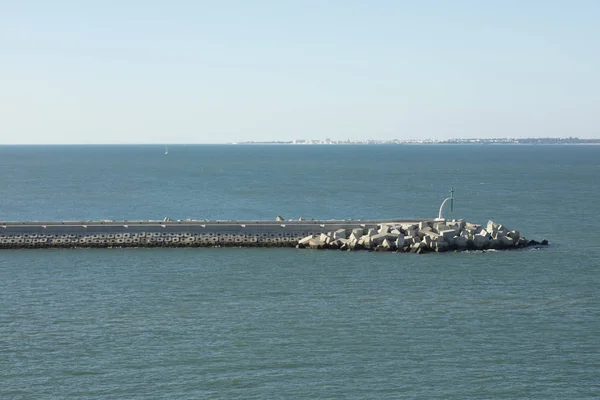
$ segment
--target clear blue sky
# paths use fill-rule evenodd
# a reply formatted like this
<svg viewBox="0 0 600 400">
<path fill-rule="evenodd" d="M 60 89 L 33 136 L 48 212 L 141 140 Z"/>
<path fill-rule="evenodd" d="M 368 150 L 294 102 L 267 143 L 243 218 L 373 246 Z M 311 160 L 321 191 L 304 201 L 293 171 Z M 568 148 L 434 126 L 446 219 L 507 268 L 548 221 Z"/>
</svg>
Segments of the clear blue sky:
<svg viewBox="0 0 600 400">
<path fill-rule="evenodd" d="M 214 1 L 188 0 L 154 1 L 0 0 L 0 143 L 220 143 L 245 140 L 340 139 L 387 139 L 481 137 L 600 137 L 600 0 L 411 1 L 393 0 Z"/>
</svg>

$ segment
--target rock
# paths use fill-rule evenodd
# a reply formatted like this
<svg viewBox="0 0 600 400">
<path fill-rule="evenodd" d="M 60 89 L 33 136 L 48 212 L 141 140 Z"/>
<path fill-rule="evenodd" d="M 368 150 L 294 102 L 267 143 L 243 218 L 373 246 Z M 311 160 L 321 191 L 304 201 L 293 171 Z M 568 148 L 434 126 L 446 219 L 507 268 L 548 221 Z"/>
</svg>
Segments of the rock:
<svg viewBox="0 0 600 400">
<path fill-rule="evenodd" d="M 505 235 L 511 238 L 515 241 L 518 241 L 520 238 L 520 232 L 515 230 L 511 230 L 513 231 L 510 231 Z"/>
<path fill-rule="evenodd" d="M 363 235 L 358 242 L 359 243 L 357 244 L 366 249 L 370 249 L 373 245 L 373 243 L 371 239 L 371 236 L 367 235 Z"/>
<path fill-rule="evenodd" d="M 506 247 L 514 247 L 515 243 L 515 240 L 512 238 L 508 236 L 502 236 L 499 240 L 501 241 L 503 246 Z"/>
<path fill-rule="evenodd" d="M 450 229 L 449 226 L 447 226 L 445 222 L 444 222 L 438 221 L 440 222 L 435 222 L 433 225 L 433 229 L 438 232 L 441 230 L 446 230 Z"/>
<path fill-rule="evenodd" d="M 411 246 L 410 251 L 411 253 L 415 253 L 419 254 L 420 253 L 424 250 L 426 246 L 425 243 L 421 242 L 417 242 L 419 243 L 415 243 Z"/>
<path fill-rule="evenodd" d="M 345 245 L 348 249 L 349 250 L 356 251 L 354 250 L 359 250 L 362 248 L 358 241 L 347 241 Z"/>
<path fill-rule="evenodd" d="M 421 221 L 418 225 L 419 230 L 421 230 L 427 228 L 431 228 L 432 226 L 432 225 L 431 221 Z"/>
<path fill-rule="evenodd" d="M 455 236 L 453 239 L 453 243 L 456 248 L 460 250 L 462 250 L 467 249 L 468 245 L 468 238 L 467 238 L 463 236 Z"/>
<path fill-rule="evenodd" d="M 491 232 L 496 231 L 503 231 L 508 230 L 507 228 L 500 224 L 498 224 L 494 222 L 491 220 L 489 220 L 486 227 L 486 230 L 491 233 Z"/>
<path fill-rule="evenodd" d="M 505 236 L 506 236 L 506 233 L 503 231 L 493 231 L 492 235 L 491 233 L 491 238 L 494 239 L 500 239 Z"/>
<path fill-rule="evenodd" d="M 411 236 L 405 236 L 404 239 L 404 244 L 407 246 L 413 246 L 411 245 L 417 242 L 417 239 Z"/>
<path fill-rule="evenodd" d="M 418 229 L 418 225 L 412 224 L 405 224 L 401 225 L 402 229 L 404 232 L 408 232 L 409 230 L 413 230 Z"/>
<path fill-rule="evenodd" d="M 461 220 L 457 221 L 452 221 L 452 223 L 448 224 L 447 224 L 450 228 L 455 230 L 457 233 L 457 234 L 461 232 L 465 227 L 465 225 L 466 225 L 464 220 Z"/>
<path fill-rule="evenodd" d="M 285 219 L 283 217 L 279 216 L 277 216 L 276 219 L 276 221 L 285 221 Z"/>
<path fill-rule="evenodd" d="M 384 240 L 392 240 L 392 241 L 396 239 L 396 236 L 388 233 L 380 233 L 371 237 L 371 241 L 375 244 L 378 245 L 382 244 Z"/>
<path fill-rule="evenodd" d="M 325 244 L 327 244 L 331 243 L 332 240 L 331 237 L 326 234 L 323 233 L 319 235 L 319 240 Z"/>
<path fill-rule="evenodd" d="M 389 232 L 390 228 L 388 224 L 383 224 L 383 223 L 379 225 L 378 233 L 381 234 L 385 234 Z"/>
<path fill-rule="evenodd" d="M 491 239 L 488 244 L 488 248 L 492 249 L 499 250 L 504 248 L 503 243 L 500 239 Z"/>
<path fill-rule="evenodd" d="M 310 235 L 303 238 L 304 239 L 299 240 L 298 244 L 301 245 L 305 246 L 308 245 L 309 241 L 315 238 L 313 235 Z"/>
<path fill-rule="evenodd" d="M 452 229 L 447 229 L 449 230 L 444 230 L 439 232 L 440 236 L 442 236 L 446 242 L 448 242 L 449 245 L 453 245 L 453 239 L 456 234 L 456 232 Z"/>
<path fill-rule="evenodd" d="M 420 229 L 417 231 L 417 235 L 421 238 L 422 238 L 429 233 L 436 233 L 433 228 L 429 227 L 424 227 L 426 228 Z"/>
<path fill-rule="evenodd" d="M 437 252 L 445 252 L 449 250 L 450 249 L 450 245 L 446 242 L 445 241 L 441 242 L 435 242 L 434 245 L 433 250 Z"/>
<path fill-rule="evenodd" d="M 412 237 L 419 237 L 419 230 L 415 228 L 416 229 L 410 229 L 406 231 L 406 235 Z"/>
<path fill-rule="evenodd" d="M 464 229 L 469 230 L 467 231 L 472 231 L 473 234 L 479 233 L 480 232 L 482 228 L 481 225 L 469 223 L 467 222 L 465 225 Z"/>
<path fill-rule="evenodd" d="M 526 247 L 528 244 L 528 240 L 526 238 L 522 237 L 520 237 L 517 241 L 516 246 L 519 247 Z"/>
<path fill-rule="evenodd" d="M 540 244 L 546 246 L 549 244 L 548 240 L 544 239 Z"/>
<path fill-rule="evenodd" d="M 333 232 L 333 239 L 346 239 L 346 230 L 344 229 L 340 229 Z"/>
<path fill-rule="evenodd" d="M 356 233 L 352 233 L 347 240 L 346 244 L 349 250 L 356 250 L 360 249 L 359 241 L 362 236 L 358 236 L 354 234 Z"/>
<path fill-rule="evenodd" d="M 358 242 L 363 235 L 361 234 L 357 234 L 353 232 L 349 235 L 348 240 L 350 241 L 352 240 Z"/>
<path fill-rule="evenodd" d="M 346 239 L 336 239 L 329 243 L 329 247 L 333 249 L 337 249 L 341 248 L 342 245 L 346 243 Z"/>
<path fill-rule="evenodd" d="M 471 229 L 465 228 L 463 232 L 467 232 L 469 235 L 474 236 L 474 235 L 479 233 L 484 229 L 480 227 L 479 228 L 473 229 Z"/>
<path fill-rule="evenodd" d="M 308 247 L 312 249 L 324 249 L 325 247 L 325 243 L 324 243 L 318 239 L 311 239 L 308 244 Z"/>
<path fill-rule="evenodd" d="M 423 241 L 429 249 L 434 250 L 435 250 L 437 246 L 436 244 L 439 243 L 443 243 L 441 242 L 448 244 L 444 237 L 440 235 L 433 232 L 429 232 L 426 236 L 425 234 Z"/>
<path fill-rule="evenodd" d="M 391 249 L 391 248 L 395 247 L 393 243 L 389 240 L 388 239 L 384 239 L 384 240 L 381 244 L 381 246 Z"/>
<path fill-rule="evenodd" d="M 377 246 L 375 250 L 378 251 L 389 251 L 393 250 L 393 246 L 390 242 L 389 240 L 385 239 L 381 244 Z"/>
<path fill-rule="evenodd" d="M 371 228 L 367 231 L 366 235 L 370 237 L 375 235 L 379 233 L 376 229 Z"/>
<path fill-rule="evenodd" d="M 422 241 L 430 250 L 433 250 L 435 241 L 430 237 L 432 236 L 425 236 Z"/>
<path fill-rule="evenodd" d="M 487 239 L 491 239 L 491 235 L 487 230 L 483 229 L 481 229 L 481 231 L 475 235 L 483 236 L 487 238 Z"/>
<path fill-rule="evenodd" d="M 422 236 L 425 238 L 430 238 L 430 239 L 435 241 L 439 239 L 438 238 L 442 237 L 443 238 L 439 233 L 436 233 L 432 231 L 425 231 L 425 234 Z"/>
<path fill-rule="evenodd" d="M 351 234 L 353 234 L 359 238 L 364 234 L 364 229 L 362 228 L 354 228 L 353 230 L 352 228 Z"/>
<path fill-rule="evenodd" d="M 395 229 L 391 229 L 389 233 L 390 233 L 397 236 L 403 234 L 401 230 L 394 228 Z"/>
<path fill-rule="evenodd" d="M 483 249 L 488 248 L 490 240 L 488 236 L 478 234 L 474 236 L 474 240 L 473 240 L 475 248 L 479 250 Z"/>
<path fill-rule="evenodd" d="M 401 249 L 404 246 L 405 242 L 405 237 L 403 234 L 399 234 L 395 241 L 395 246 L 397 249 Z"/>
</svg>

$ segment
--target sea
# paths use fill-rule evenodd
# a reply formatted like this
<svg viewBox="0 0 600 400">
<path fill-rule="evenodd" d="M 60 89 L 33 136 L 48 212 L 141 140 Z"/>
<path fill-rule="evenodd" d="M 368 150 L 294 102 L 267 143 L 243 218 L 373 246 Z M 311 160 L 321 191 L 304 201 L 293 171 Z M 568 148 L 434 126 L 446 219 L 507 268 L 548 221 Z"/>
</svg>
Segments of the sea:
<svg viewBox="0 0 600 400">
<path fill-rule="evenodd" d="M 183 219 L 349 219 L 434 218 L 452 186 L 456 197 L 452 211 L 447 205 L 443 215 L 485 225 L 489 219 L 516 230 L 529 239 L 550 241 L 548 247 L 523 250 L 424 254 L 242 248 L 0 250 L 0 399 L 596 399 L 600 397 L 600 241 L 597 233 L 600 210 L 600 146 L 523 145 L 168 145 L 168 155 L 163 145 L 59 146 L 0 146 L 0 221 Z"/>
</svg>

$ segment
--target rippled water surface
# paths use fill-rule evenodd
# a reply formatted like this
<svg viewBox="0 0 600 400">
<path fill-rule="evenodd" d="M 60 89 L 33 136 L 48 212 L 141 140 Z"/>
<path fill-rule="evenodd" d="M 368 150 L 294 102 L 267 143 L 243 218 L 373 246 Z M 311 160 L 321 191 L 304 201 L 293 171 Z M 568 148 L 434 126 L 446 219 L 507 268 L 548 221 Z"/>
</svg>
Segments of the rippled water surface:
<svg viewBox="0 0 600 400">
<path fill-rule="evenodd" d="M 451 184 L 458 190 L 455 216 L 483 224 L 491 218 L 519 230 L 529 238 L 550 240 L 551 246 L 542 250 L 424 255 L 279 249 L 160 249 L 16 250 L 0 251 L 0 399 L 119 398 L 270 398 L 593 399 L 600 393 L 600 299 L 600 246 L 594 235 L 599 207 L 600 146 L 169 146 L 169 156 L 158 146 L 50 147 L 0 147 L 1 184 L 0 220 L 25 220 L 205 218 L 217 219 L 286 217 L 347 218 L 433 217 Z"/>
</svg>

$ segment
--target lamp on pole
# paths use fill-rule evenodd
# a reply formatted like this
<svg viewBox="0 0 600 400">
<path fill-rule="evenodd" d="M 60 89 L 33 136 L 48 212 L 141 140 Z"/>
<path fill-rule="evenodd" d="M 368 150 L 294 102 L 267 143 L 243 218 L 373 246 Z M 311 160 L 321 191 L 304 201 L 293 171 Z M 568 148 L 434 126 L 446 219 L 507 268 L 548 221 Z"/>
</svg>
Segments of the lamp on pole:
<svg viewBox="0 0 600 400">
<path fill-rule="evenodd" d="M 454 197 L 454 189 L 455 188 L 451 187 L 450 192 L 450 197 L 444 199 L 440 206 L 438 218 L 435 219 L 435 221 L 445 221 L 445 220 L 442 215 L 443 211 L 443 208 L 447 201 L 451 201 L 450 202 L 451 211 L 453 211 Z"/>
</svg>

